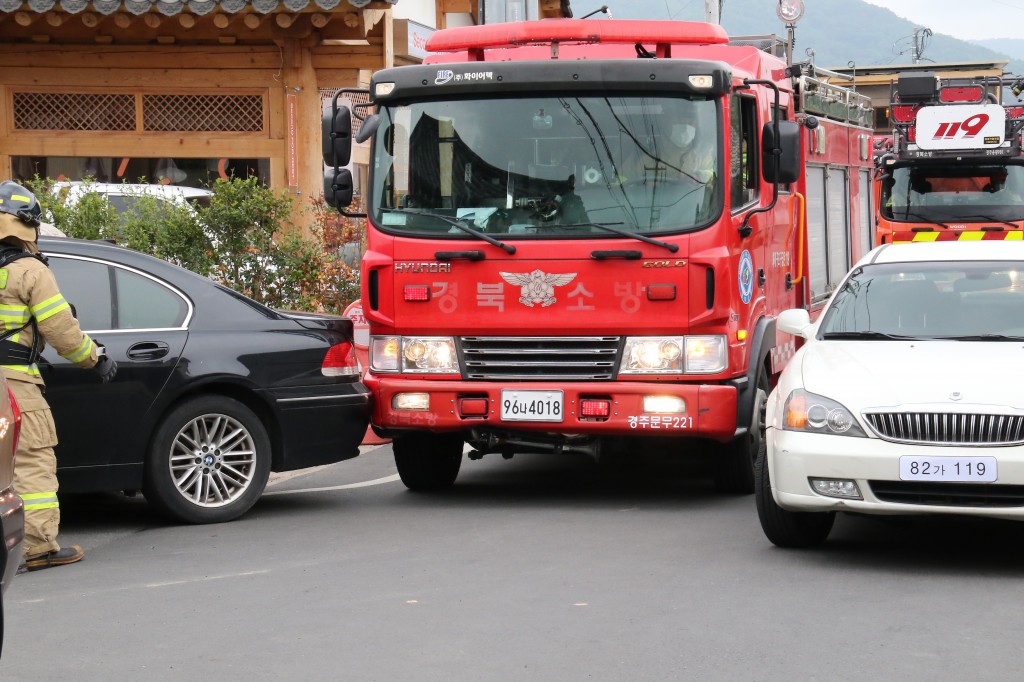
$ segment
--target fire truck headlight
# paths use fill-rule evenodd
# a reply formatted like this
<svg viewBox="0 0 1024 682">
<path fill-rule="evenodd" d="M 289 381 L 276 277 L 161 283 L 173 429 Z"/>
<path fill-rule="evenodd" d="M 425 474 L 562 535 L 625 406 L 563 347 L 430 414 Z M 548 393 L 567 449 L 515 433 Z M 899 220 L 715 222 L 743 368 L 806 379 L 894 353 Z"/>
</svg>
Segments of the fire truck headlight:
<svg viewBox="0 0 1024 682">
<path fill-rule="evenodd" d="M 433 373 L 459 373 L 458 361 L 453 337 L 402 337 L 402 356 L 401 371 L 406 372 Z"/>
<path fill-rule="evenodd" d="M 638 374 L 683 373 L 682 349 L 685 337 L 627 337 L 620 374 Z"/>
<path fill-rule="evenodd" d="M 401 338 L 392 336 L 371 336 L 369 359 L 371 371 L 378 372 L 396 372 L 399 367 L 398 358 L 401 345 Z"/>
<path fill-rule="evenodd" d="M 721 372 L 727 368 L 727 345 L 725 336 L 718 335 L 714 336 L 686 336 L 685 341 L 685 373 L 692 373 L 711 374 Z"/>
</svg>

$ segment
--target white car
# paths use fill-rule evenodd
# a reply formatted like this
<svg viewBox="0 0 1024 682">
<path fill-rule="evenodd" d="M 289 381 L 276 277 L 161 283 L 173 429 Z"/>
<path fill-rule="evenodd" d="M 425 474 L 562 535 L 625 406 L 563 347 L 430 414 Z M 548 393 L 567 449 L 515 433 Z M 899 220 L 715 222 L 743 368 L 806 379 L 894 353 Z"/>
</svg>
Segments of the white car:
<svg viewBox="0 0 1024 682">
<path fill-rule="evenodd" d="M 765 534 L 776 546 L 806 547 L 825 541 L 838 511 L 874 514 L 955 514 L 1024 520 L 1024 241 L 978 241 L 882 245 L 865 256 L 853 268 L 814 323 L 804 309 L 786 310 L 778 316 L 777 331 L 806 339 L 781 375 L 767 402 L 765 445 L 755 465 L 757 511 Z"/>
<path fill-rule="evenodd" d="M 51 190 L 55 196 L 62 197 L 65 205 L 74 205 L 87 193 L 96 193 L 106 198 L 119 214 L 129 211 L 139 196 L 151 197 L 180 206 L 208 205 L 212 194 L 210 190 L 186 186 L 139 183 L 110 183 L 70 181 L 55 182 Z"/>
</svg>

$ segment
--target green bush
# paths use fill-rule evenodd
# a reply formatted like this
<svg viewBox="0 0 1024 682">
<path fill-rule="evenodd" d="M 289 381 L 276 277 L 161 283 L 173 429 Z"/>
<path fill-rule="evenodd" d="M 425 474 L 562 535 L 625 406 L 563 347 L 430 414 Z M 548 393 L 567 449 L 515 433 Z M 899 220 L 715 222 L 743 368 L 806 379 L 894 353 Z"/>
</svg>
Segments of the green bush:
<svg viewBox="0 0 1024 682">
<path fill-rule="evenodd" d="M 89 239 L 106 239 L 185 267 L 274 308 L 342 313 L 345 307 L 359 297 L 359 271 L 344 262 L 343 244 L 362 241 L 364 223 L 346 219 L 317 200 L 304 209 L 312 222 L 308 233 L 293 222 L 293 200 L 260 184 L 255 178 L 218 180 L 209 188 L 213 193 L 208 206 L 181 206 L 146 195 L 135 196 L 130 211 L 120 214 L 99 194 L 87 193 L 73 205 L 64 204 L 64 197 L 51 193 L 52 181 L 38 178 L 25 184 L 38 196 L 46 219 L 70 237 Z"/>
</svg>

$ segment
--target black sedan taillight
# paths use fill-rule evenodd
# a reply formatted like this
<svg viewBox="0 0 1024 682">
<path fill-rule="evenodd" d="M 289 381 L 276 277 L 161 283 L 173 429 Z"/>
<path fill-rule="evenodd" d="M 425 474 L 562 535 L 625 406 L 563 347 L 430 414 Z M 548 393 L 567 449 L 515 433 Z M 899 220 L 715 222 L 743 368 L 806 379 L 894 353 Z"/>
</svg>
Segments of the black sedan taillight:
<svg viewBox="0 0 1024 682">
<path fill-rule="evenodd" d="M 360 370 L 357 358 L 352 343 L 344 342 L 332 346 L 328 351 L 323 361 L 321 371 L 324 376 L 358 376 Z"/>
</svg>

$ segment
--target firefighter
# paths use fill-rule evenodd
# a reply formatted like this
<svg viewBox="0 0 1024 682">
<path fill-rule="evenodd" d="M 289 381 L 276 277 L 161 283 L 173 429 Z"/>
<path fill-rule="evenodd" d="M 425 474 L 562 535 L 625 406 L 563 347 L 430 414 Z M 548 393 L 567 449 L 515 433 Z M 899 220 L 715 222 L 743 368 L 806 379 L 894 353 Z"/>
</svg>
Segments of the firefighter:
<svg viewBox="0 0 1024 682">
<path fill-rule="evenodd" d="M 679 164 L 683 173 L 704 184 L 708 183 L 714 175 L 716 160 L 716 139 L 710 131 L 714 128 L 706 128 L 702 130 L 694 111 L 686 108 L 680 120 L 672 125 L 670 138 L 680 151 Z"/>
<path fill-rule="evenodd" d="M 82 367 L 95 369 L 104 383 L 114 378 L 117 366 L 90 337 L 82 332 L 69 304 L 60 293 L 55 279 L 37 245 L 41 209 L 36 197 L 27 189 L 11 180 L 0 183 L 0 365 L 21 412 L 22 424 L 15 463 L 14 488 L 24 501 L 25 517 L 24 560 L 20 569 L 31 571 L 78 562 L 84 557 L 84 551 L 77 545 L 61 548 L 57 542 L 60 512 L 57 497 L 56 459 L 54 449 L 58 439 L 49 407 L 43 395 L 44 385 L 37 362 L 45 343 L 52 345 L 61 356 Z"/>
</svg>

